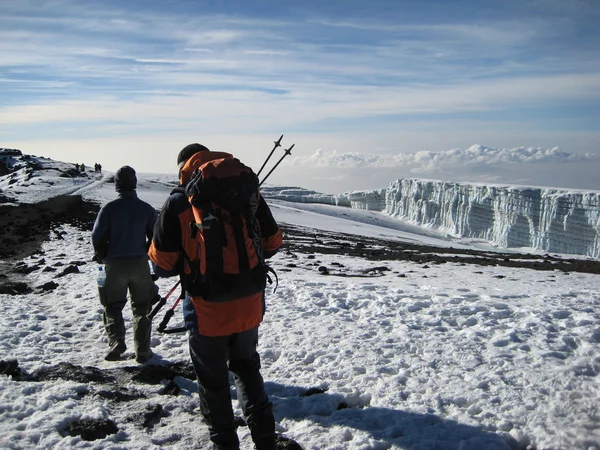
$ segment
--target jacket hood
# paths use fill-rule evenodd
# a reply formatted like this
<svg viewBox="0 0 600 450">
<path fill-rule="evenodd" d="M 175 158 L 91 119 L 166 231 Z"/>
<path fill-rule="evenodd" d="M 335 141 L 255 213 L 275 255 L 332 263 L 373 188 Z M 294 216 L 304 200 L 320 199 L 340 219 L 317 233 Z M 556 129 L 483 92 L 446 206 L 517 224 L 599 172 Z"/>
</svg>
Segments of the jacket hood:
<svg viewBox="0 0 600 450">
<path fill-rule="evenodd" d="M 230 154 L 225 152 L 209 151 L 203 151 L 195 154 L 191 157 L 189 159 L 182 168 L 180 172 L 180 184 L 184 185 L 188 183 L 194 171 L 200 166 L 206 162 L 218 159 L 230 159 L 234 157 Z"/>
</svg>

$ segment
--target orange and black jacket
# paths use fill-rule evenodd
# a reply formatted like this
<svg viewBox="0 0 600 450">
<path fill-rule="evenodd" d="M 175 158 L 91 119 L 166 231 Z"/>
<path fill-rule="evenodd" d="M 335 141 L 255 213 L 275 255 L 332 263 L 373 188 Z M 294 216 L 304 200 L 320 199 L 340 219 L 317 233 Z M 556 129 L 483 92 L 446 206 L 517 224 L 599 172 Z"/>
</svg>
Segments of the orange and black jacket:
<svg viewBox="0 0 600 450">
<path fill-rule="evenodd" d="M 178 275 L 183 279 L 192 272 L 187 255 L 193 255 L 197 248 L 197 244 L 190 230 L 190 223 L 195 222 L 190 203 L 183 189 L 175 189 L 163 206 L 154 229 L 153 239 L 148 252 L 149 257 L 156 265 L 156 273 L 161 276 L 171 276 Z M 184 301 L 184 318 L 188 330 L 207 336 L 224 336 L 248 330 L 257 327 L 262 321 L 265 309 L 264 291 L 249 296 L 224 302 L 209 302 L 198 296 L 191 296 L 187 292 Z M 282 234 L 265 200 L 260 196 L 256 217 L 262 239 L 264 257 L 269 258 L 277 252 L 282 242 Z M 196 167 L 210 160 L 233 157 L 227 152 L 197 152 L 180 171 L 180 187 L 186 185 Z"/>
</svg>

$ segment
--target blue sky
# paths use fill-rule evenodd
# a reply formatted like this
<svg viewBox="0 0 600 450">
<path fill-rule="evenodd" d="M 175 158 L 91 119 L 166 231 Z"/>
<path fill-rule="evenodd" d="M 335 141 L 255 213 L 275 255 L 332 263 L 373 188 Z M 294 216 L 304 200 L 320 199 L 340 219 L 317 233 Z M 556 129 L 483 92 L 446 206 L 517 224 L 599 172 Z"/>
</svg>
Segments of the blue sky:
<svg viewBox="0 0 600 450">
<path fill-rule="evenodd" d="M 600 152 L 600 4 L 597 0 L 455 1 L 206 1 L 37 1 L 0 2 L 0 146 L 21 148 L 24 152 L 89 164 L 99 161 L 110 170 L 127 163 L 145 172 L 173 171 L 174 155 L 187 143 L 198 141 L 214 149 L 230 151 L 257 167 L 282 132 L 288 145 L 295 142 L 294 156 L 271 179 L 329 192 L 387 186 L 393 179 L 406 176 L 599 189 Z M 476 143 L 499 153 L 527 154 L 526 149 L 539 149 L 537 158 L 492 158 L 474 165 L 465 163 Z M 572 157 L 557 159 L 551 150 L 556 147 Z M 374 158 L 389 165 L 361 164 Z M 352 168 L 338 162 L 354 160 Z"/>
</svg>

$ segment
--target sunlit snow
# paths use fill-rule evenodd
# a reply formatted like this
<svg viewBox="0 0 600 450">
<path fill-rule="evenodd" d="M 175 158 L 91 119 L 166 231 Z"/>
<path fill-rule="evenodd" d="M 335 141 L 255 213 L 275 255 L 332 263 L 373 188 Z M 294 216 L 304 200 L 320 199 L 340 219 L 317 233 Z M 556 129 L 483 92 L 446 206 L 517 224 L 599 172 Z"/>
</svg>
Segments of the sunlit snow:
<svg viewBox="0 0 600 450">
<path fill-rule="evenodd" d="M 280 433 L 297 441 L 304 449 L 441 449 L 445 450 L 520 449 L 600 449 L 600 279 L 598 275 L 451 263 L 426 267 L 407 260 L 381 262 L 390 270 L 377 277 L 324 276 L 316 268 L 336 266 L 360 274 L 374 263 L 349 256 L 280 252 L 270 262 L 279 275 L 279 289 L 267 293 L 267 312 L 260 333 L 262 369 Z M 175 380 L 181 389 L 179 396 L 158 396 L 161 386 L 129 385 L 146 396 L 121 405 L 97 395 L 84 395 L 91 387 L 76 381 L 23 382 L 0 375 L 0 447 L 9 449 L 66 448 L 112 449 L 209 448 L 207 427 L 200 420 L 195 383 L 182 377 Z M 0 360 L 16 359 L 28 373 L 61 362 L 107 369 L 136 365 L 132 360 L 107 362 L 103 359 L 107 346 L 95 284 L 97 264 L 87 263 L 76 273 L 57 279 L 53 273 L 26 274 L 38 284 L 54 280 L 60 285 L 52 292 L 37 292 L 21 296 L 0 295 Z M 272 210 L 278 222 L 312 228 L 317 236 L 332 231 L 371 236 L 375 245 L 379 239 L 398 239 L 456 248 L 461 244 L 377 212 L 272 200 Z M 14 183 L 21 203 L 71 192 L 104 203 L 116 196 L 108 175 L 93 177 L 85 183 L 64 178 L 49 186 L 34 176 L 26 183 Z M 43 247 L 43 255 L 32 256 L 28 261 L 91 261 L 90 232 L 64 225 Z M 64 437 L 57 431 L 72 419 L 109 418 L 119 424 L 119 432 L 99 441 L 85 441 L 78 437 Z M 189 361 L 185 334 L 165 335 L 153 332 L 152 346 L 157 356 L 151 364 Z M 173 185 L 174 176 L 139 175 L 138 195 L 159 209 Z M 158 403 L 169 413 L 154 428 L 142 427 L 130 420 L 132 412 L 142 411 Z M 238 429 L 243 448 L 253 449 L 247 426 Z M 175 278 L 158 280 L 163 295 L 174 285 Z M 322 393 L 301 397 L 309 388 L 320 388 Z M 8 180 L 0 180 L 0 189 L 8 188 Z M 235 400 L 235 413 L 242 415 Z"/>
</svg>

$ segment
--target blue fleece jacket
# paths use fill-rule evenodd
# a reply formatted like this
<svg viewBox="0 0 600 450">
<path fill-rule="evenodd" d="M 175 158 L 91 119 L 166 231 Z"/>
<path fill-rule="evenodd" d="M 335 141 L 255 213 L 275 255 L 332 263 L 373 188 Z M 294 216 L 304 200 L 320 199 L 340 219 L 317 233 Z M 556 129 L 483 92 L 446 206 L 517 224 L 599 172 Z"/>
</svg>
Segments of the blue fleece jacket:
<svg viewBox="0 0 600 450">
<path fill-rule="evenodd" d="M 108 203 L 102 207 L 96 219 L 92 233 L 92 242 L 96 255 L 102 260 L 108 263 L 112 259 L 141 256 L 147 254 L 148 243 L 152 238 L 154 225 L 157 219 L 157 212 L 150 204 L 138 199 L 136 191 L 123 191 L 118 193 L 118 198 Z"/>
</svg>

